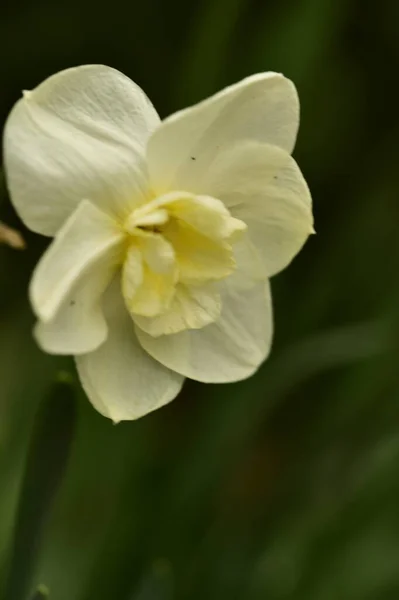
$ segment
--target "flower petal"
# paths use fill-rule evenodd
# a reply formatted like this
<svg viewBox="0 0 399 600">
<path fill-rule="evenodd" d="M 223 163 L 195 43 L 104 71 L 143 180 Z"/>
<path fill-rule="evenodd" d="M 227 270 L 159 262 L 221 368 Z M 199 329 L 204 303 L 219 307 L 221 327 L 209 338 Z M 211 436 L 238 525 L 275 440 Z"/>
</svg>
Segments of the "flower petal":
<svg viewBox="0 0 399 600">
<path fill-rule="evenodd" d="M 275 145 L 291 153 L 295 142 L 299 121 L 299 106 L 297 94 L 293 83 L 280 74 L 274 73 L 261 73 L 247 78 L 190 108 L 180 111 L 166 119 L 155 131 L 149 140 L 147 154 L 151 179 L 153 185 L 157 193 L 164 193 L 173 189 L 193 191 L 188 183 L 196 181 L 198 172 L 203 172 L 216 156 L 221 146 L 227 146 L 248 139 Z"/>
<path fill-rule="evenodd" d="M 120 283 L 117 279 L 110 287 L 105 296 L 104 308 L 109 328 L 109 336 L 100 348 L 88 354 L 77 357 L 76 361 L 79 375 L 84 389 L 93 405 L 100 413 L 116 422 L 137 419 L 173 400 L 179 392 L 183 383 L 183 377 L 165 367 L 150 357 L 140 345 L 135 334 L 133 323 L 124 305 L 120 290 Z"/>
<path fill-rule="evenodd" d="M 310 234 L 314 233 L 311 196 L 305 180 L 298 166 L 292 157 L 286 154 L 286 159 L 272 179 L 266 182 L 260 170 L 257 178 L 254 172 L 250 184 L 240 183 L 231 176 L 230 191 L 221 194 L 221 199 L 231 206 L 230 210 L 235 217 L 244 221 L 248 227 L 248 236 L 259 254 L 263 263 L 266 275 L 270 277 L 284 269 L 300 251 Z"/>
<path fill-rule="evenodd" d="M 152 317 L 166 310 L 169 306 L 175 292 L 175 286 L 177 279 L 177 272 L 174 249 L 161 235 L 147 232 L 143 232 L 136 240 L 137 246 L 133 244 L 129 250 L 123 266 L 122 285 L 123 295 L 128 309 L 132 315 L 142 315 L 146 317 Z"/>
<path fill-rule="evenodd" d="M 133 298 L 143 281 L 144 273 L 143 262 L 141 252 L 138 246 L 132 244 L 128 249 L 125 257 L 122 269 L 121 282 L 122 292 L 126 302 L 128 302 Z"/>
<path fill-rule="evenodd" d="M 136 327 L 137 335 L 144 349 L 152 356 L 167 367 L 189 378 L 207 383 L 221 383 L 242 380 L 252 375 L 269 354 L 272 335 L 272 310 L 269 286 L 267 282 L 258 284 L 250 289 L 235 289 L 226 287 L 222 296 L 222 312 L 220 318 L 214 323 L 197 331 L 187 330 L 177 334 L 153 337 Z"/>
<path fill-rule="evenodd" d="M 21 218 L 30 229 L 45 235 L 54 235 L 83 198 L 88 199 L 108 212 L 127 216 L 132 207 L 143 201 L 147 193 L 147 177 L 145 167 L 144 150 L 149 134 L 159 125 L 159 116 L 140 88 L 120 72 L 102 65 L 89 65 L 65 70 L 49 78 L 32 91 L 24 93 L 24 97 L 16 103 L 6 123 L 4 138 L 4 151 L 7 180 L 12 200 Z"/>
<path fill-rule="evenodd" d="M 247 223 L 249 237 L 260 255 L 264 268 L 264 273 L 269 277 L 285 268 L 301 248 L 313 230 L 312 202 L 308 187 L 294 159 L 286 152 L 278 147 L 247 140 L 248 141 L 222 149 L 214 161 L 195 183 L 196 193 L 207 193 L 219 198 L 227 207 L 233 216 Z"/>
<path fill-rule="evenodd" d="M 170 307 L 163 313 L 158 316 L 151 318 L 141 317 L 134 315 L 134 321 L 142 330 L 153 336 L 167 335 L 174 334 L 187 329 L 199 329 L 217 320 L 221 311 L 221 302 L 220 295 L 213 285 L 187 286 L 180 284 L 176 288 L 176 292 L 172 300 Z"/>
<path fill-rule="evenodd" d="M 233 256 L 231 244 L 223 240 L 216 241 L 202 234 L 192 227 L 184 222 L 176 219 L 171 219 L 164 228 L 163 233 L 165 237 L 172 245 L 176 255 L 176 259 L 179 270 L 179 280 L 183 282 L 199 282 L 219 279 L 227 276 L 234 270 L 235 264 Z"/>
<path fill-rule="evenodd" d="M 114 254 L 110 253 L 93 266 L 87 276 L 80 281 L 62 303 L 55 316 L 50 322 L 44 322 L 38 321 L 34 329 L 34 335 L 39 345 L 44 351 L 54 354 L 75 355 L 89 352 L 100 346 L 107 337 L 108 329 L 104 316 L 100 300 L 103 293 L 112 279 L 116 268 Z"/>
<path fill-rule="evenodd" d="M 226 240 L 246 230 L 245 224 L 232 217 L 223 202 L 210 196 L 199 196 L 185 193 L 173 192 L 159 198 L 159 201 L 164 202 L 168 207 L 169 215 L 185 223 L 198 232 L 214 241 Z"/>
<path fill-rule="evenodd" d="M 236 263 L 236 269 L 229 278 L 228 282 L 229 286 L 231 285 L 236 289 L 245 288 L 247 289 L 253 287 L 254 284 L 268 279 L 265 273 L 265 268 L 261 256 L 250 239 L 248 234 L 245 234 L 242 239 L 237 242 L 234 246 L 234 256 Z"/>
<path fill-rule="evenodd" d="M 142 235 L 138 239 L 139 244 L 143 257 L 144 262 L 148 265 L 151 270 L 159 274 L 166 274 L 174 271 L 175 265 L 175 253 L 173 248 L 169 242 L 161 235 L 146 231 L 148 232 L 142 232 Z"/>
<path fill-rule="evenodd" d="M 85 283 L 85 278 L 89 279 L 91 270 L 95 267 L 100 268 L 104 260 L 104 270 L 109 268 L 108 261 L 116 267 L 121 258 L 121 250 L 125 236 L 116 225 L 113 220 L 89 202 L 83 201 L 63 226 L 37 265 L 31 282 L 30 295 L 34 310 L 39 319 L 45 322 L 52 321 L 65 303 L 69 301 L 75 290 Z"/>
<path fill-rule="evenodd" d="M 244 195 L 248 197 L 258 193 L 261 189 L 270 183 L 276 175 L 287 163 L 290 159 L 290 155 L 279 147 L 252 140 L 245 140 L 232 144 L 222 145 L 217 153 L 203 171 L 197 173 L 197 177 L 191 184 L 195 189 L 195 194 L 211 194 L 219 199 L 230 211 L 236 205 L 241 203 Z"/>
</svg>

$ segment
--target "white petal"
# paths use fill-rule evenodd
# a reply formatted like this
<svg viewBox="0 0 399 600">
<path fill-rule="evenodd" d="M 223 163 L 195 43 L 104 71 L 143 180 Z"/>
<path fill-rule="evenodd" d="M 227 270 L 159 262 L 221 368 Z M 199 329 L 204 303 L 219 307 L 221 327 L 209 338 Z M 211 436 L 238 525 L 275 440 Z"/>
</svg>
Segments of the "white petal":
<svg viewBox="0 0 399 600">
<path fill-rule="evenodd" d="M 166 368 L 149 356 L 140 345 L 135 334 L 133 323 L 124 305 L 120 291 L 120 283 L 117 279 L 110 287 L 106 294 L 104 308 L 109 328 L 108 338 L 100 348 L 86 355 L 81 356 L 76 359 L 79 376 L 90 401 L 99 412 L 116 422 L 137 419 L 173 400 L 179 392 L 183 383 L 183 377 Z"/>
<path fill-rule="evenodd" d="M 294 147 L 299 121 L 299 105 L 296 91 L 292 82 L 278 73 L 262 73 L 247 78 L 236 84 L 226 88 L 214 96 L 192 107 L 179 112 L 166 119 L 150 138 L 147 153 L 151 180 L 157 193 L 164 193 L 172 189 L 195 191 L 189 187 L 189 183 L 195 181 L 198 172 L 203 172 L 216 156 L 221 146 L 228 146 L 249 139 L 278 146 L 290 153 Z"/>
<path fill-rule="evenodd" d="M 115 258 L 112 253 L 100 260 L 98 264 L 94 265 L 83 281 L 79 281 L 75 288 L 64 300 L 55 317 L 49 322 L 38 322 L 35 327 L 34 332 L 38 344 L 44 351 L 54 354 L 76 355 L 89 352 L 100 346 L 107 337 L 108 329 L 101 305 L 101 296 L 112 279 L 115 272 Z"/>
<path fill-rule="evenodd" d="M 251 140 L 246 140 L 221 146 L 218 153 L 214 156 L 212 161 L 208 163 L 203 171 L 197 173 L 197 178 L 191 183 L 197 194 L 211 194 L 222 201 L 229 210 L 237 204 L 241 203 L 243 195 L 247 197 L 257 193 L 271 182 L 281 168 L 285 166 L 290 159 L 290 155 L 279 147 Z"/>
<path fill-rule="evenodd" d="M 261 258 L 268 278 L 284 269 L 299 252 L 310 234 L 314 233 L 311 196 L 307 185 L 298 166 L 292 157 L 287 156 L 287 161 L 267 184 L 262 184 L 262 175 L 258 180 L 254 177 L 249 188 L 237 186 L 235 192 L 226 193 L 224 197 L 227 203 L 231 202 L 236 204 L 231 209 L 232 214 L 246 223 L 248 227 L 248 235 Z M 258 190 L 254 189 L 258 183 Z"/>
<path fill-rule="evenodd" d="M 254 284 L 266 280 L 265 267 L 261 257 L 259 253 L 250 239 L 247 233 L 234 246 L 234 256 L 236 263 L 236 270 L 229 277 L 228 283 L 236 289 L 247 289 L 253 287 Z"/>
<path fill-rule="evenodd" d="M 187 330 L 177 334 L 153 337 L 136 328 L 141 345 L 157 360 L 166 366 L 189 378 L 207 383 L 221 383 L 242 380 L 252 375 L 269 354 L 272 335 L 272 311 L 269 284 L 261 283 L 249 289 L 235 290 L 227 287 L 222 295 L 222 313 L 217 322 L 199 330 Z"/>
<path fill-rule="evenodd" d="M 166 311 L 158 316 L 151 318 L 134 315 L 134 320 L 141 329 L 152 336 L 168 335 L 177 333 L 186 329 L 199 329 L 217 320 L 220 315 L 221 309 L 221 302 L 220 295 L 215 287 L 211 285 L 191 286 L 185 286 L 180 284 L 175 288 L 175 293 L 170 306 Z"/>
<path fill-rule="evenodd" d="M 248 141 L 221 149 L 214 161 L 196 182 L 196 192 L 211 194 L 224 202 L 233 215 L 247 224 L 249 237 L 257 250 L 263 263 L 264 273 L 269 277 L 285 268 L 302 247 L 313 228 L 312 203 L 310 193 L 305 181 L 294 159 L 286 152 L 277 147 L 252 141 Z"/>
<path fill-rule="evenodd" d="M 17 102 L 6 123 L 4 137 L 4 152 L 7 181 L 12 201 L 25 224 L 33 230 L 46 235 L 54 235 L 82 199 L 88 199 L 108 211 L 127 216 L 133 206 L 141 202 L 147 193 L 147 180 L 144 157 L 144 149 L 149 135 L 159 123 L 159 116 L 140 88 L 118 71 L 101 65 L 90 65 L 65 70 L 49 78 Z"/>
<path fill-rule="evenodd" d="M 34 272 L 30 288 L 30 295 L 34 310 L 39 319 L 46 322 L 52 321 L 56 317 L 57 313 L 78 287 L 84 284 L 85 278 L 90 278 L 91 270 L 95 267 L 101 268 L 101 262 L 106 261 L 103 269 L 108 270 L 108 260 L 116 266 L 121 258 L 122 243 L 125 237 L 111 218 L 87 201 L 83 201 L 67 221 L 47 250 L 38 264 Z"/>
</svg>

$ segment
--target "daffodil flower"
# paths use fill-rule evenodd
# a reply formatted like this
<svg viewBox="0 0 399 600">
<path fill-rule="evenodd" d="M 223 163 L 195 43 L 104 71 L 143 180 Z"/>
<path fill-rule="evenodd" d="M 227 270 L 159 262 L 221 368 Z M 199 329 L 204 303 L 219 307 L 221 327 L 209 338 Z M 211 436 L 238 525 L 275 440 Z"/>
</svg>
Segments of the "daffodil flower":
<svg viewBox="0 0 399 600">
<path fill-rule="evenodd" d="M 4 133 L 5 165 L 11 200 L 24 223 L 34 232 L 55 237 L 34 271 L 29 294 L 38 321 L 34 333 L 41 348 L 50 353 L 75 355 L 78 372 L 84 389 L 96 409 L 116 422 L 140 417 L 176 398 L 186 377 L 203 382 L 221 383 L 241 380 L 253 374 L 268 355 L 272 336 L 272 311 L 268 279 L 288 265 L 312 231 L 311 198 L 306 184 L 292 156 L 299 120 L 298 97 L 293 83 L 278 73 L 264 73 L 251 76 L 192 107 L 161 120 L 143 91 L 123 74 L 109 67 L 92 65 L 65 70 L 47 79 L 33 91 L 25 92 L 9 116 Z"/>
</svg>

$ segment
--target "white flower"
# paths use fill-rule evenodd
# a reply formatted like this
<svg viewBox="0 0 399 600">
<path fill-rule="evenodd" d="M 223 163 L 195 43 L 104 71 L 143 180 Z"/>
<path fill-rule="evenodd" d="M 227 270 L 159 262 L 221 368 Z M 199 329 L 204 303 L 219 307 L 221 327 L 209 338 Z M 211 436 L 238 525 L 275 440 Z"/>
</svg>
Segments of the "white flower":
<svg viewBox="0 0 399 600">
<path fill-rule="evenodd" d="M 294 85 L 280 74 L 266 73 L 251 76 L 193 107 L 174 114 L 163 122 L 140 88 L 120 72 L 104 66 L 84 66 L 59 72 L 28 93 L 15 105 L 6 124 L 4 140 L 6 174 L 12 202 L 28 228 L 54 239 L 35 270 L 29 292 L 38 321 L 34 332 L 41 347 L 52 354 L 74 354 L 84 390 L 98 411 L 116 421 L 138 418 L 172 400 L 178 393 L 185 377 L 204 382 L 232 382 L 251 376 L 268 355 L 272 334 L 272 314 L 268 279 L 288 265 L 312 231 L 311 197 L 305 182 L 291 155 L 299 122 L 298 100 Z"/>
</svg>

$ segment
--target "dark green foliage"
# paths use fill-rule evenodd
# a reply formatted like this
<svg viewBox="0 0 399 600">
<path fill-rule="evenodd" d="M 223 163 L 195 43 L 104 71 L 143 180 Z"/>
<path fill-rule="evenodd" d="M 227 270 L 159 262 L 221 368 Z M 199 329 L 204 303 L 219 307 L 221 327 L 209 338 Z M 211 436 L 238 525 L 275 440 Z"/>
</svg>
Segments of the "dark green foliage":
<svg viewBox="0 0 399 600">
<path fill-rule="evenodd" d="M 49 396 L 42 404 L 34 422 L 32 439 L 28 448 L 27 458 L 20 490 L 13 539 L 9 570 L 4 595 L 5 600 L 25 600 L 33 586 L 33 577 L 38 559 L 45 526 L 47 522 L 56 493 L 63 478 L 70 447 L 74 436 L 76 419 L 75 394 L 69 381 L 60 381 L 52 386 Z M 39 598 L 44 596 L 39 589 L 36 594 Z"/>
</svg>

